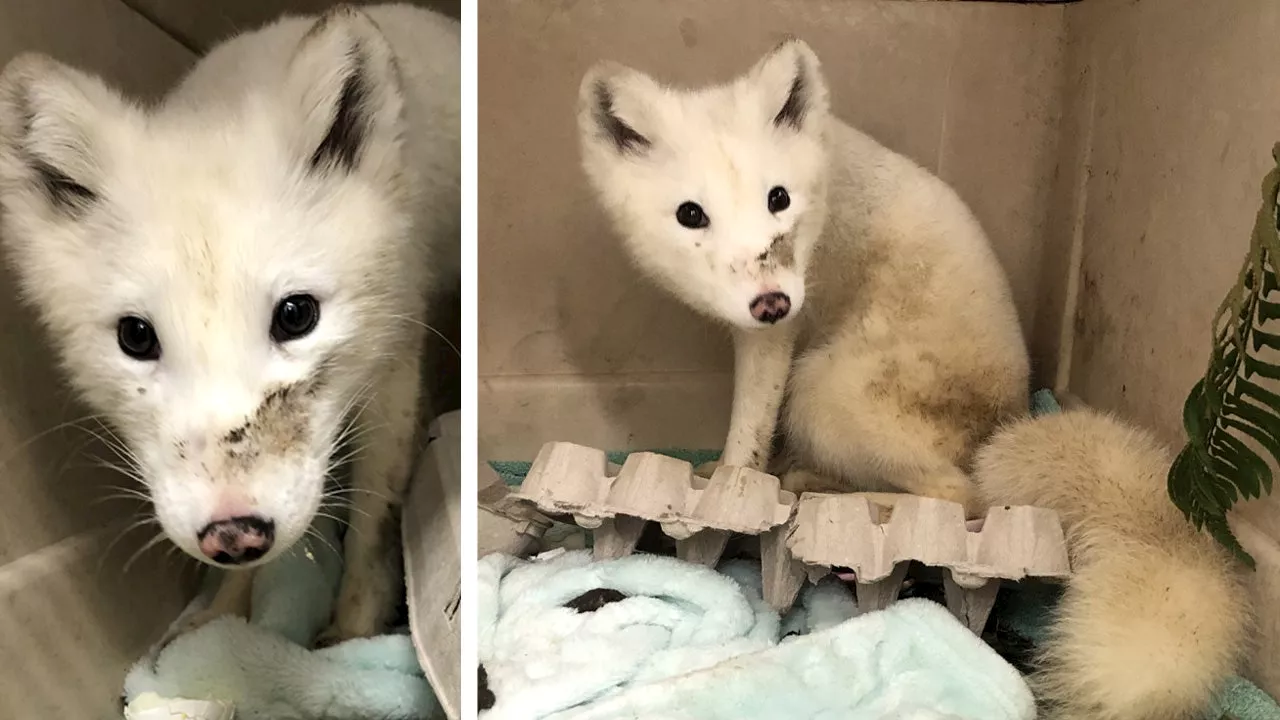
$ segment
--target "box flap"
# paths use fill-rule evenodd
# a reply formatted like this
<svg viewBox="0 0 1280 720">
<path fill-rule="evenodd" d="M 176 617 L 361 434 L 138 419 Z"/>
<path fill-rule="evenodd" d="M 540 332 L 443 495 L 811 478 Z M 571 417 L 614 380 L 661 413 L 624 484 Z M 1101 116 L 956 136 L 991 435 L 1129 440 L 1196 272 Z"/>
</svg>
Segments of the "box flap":
<svg viewBox="0 0 1280 720">
<path fill-rule="evenodd" d="M 460 712 L 461 675 L 460 660 L 460 542 L 461 532 L 460 413 L 456 411 L 441 416 L 432 423 L 429 430 L 431 439 L 419 462 L 403 514 L 403 534 L 406 580 L 411 630 L 419 660 L 449 720 L 458 720 Z"/>
</svg>

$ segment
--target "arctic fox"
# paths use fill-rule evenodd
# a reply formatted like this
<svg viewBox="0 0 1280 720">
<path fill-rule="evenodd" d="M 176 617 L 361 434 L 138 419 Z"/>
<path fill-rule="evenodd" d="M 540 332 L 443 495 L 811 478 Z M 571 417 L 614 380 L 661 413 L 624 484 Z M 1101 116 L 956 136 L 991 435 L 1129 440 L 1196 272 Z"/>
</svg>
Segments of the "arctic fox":
<svg viewBox="0 0 1280 720">
<path fill-rule="evenodd" d="M 695 309 L 732 327 L 735 350 L 734 397 L 722 464 L 773 469 L 791 491 L 833 491 L 891 489 L 956 501 L 976 511 L 966 467 L 974 448 L 1002 419 L 1019 415 L 1028 405 L 1028 358 L 1006 279 L 978 223 L 958 196 L 939 178 L 828 114 L 828 90 L 816 56 L 806 44 L 794 39 L 778 46 L 744 75 L 727 84 L 696 90 L 674 90 L 637 71 L 606 62 L 591 69 L 581 83 L 578 116 L 585 172 L 637 265 Z M 779 452 L 771 454 L 777 424 L 783 441 Z"/>
<path fill-rule="evenodd" d="M 359 435 L 362 447 L 354 463 L 343 582 L 327 641 L 379 633 L 395 606 L 399 505 L 411 468 L 427 297 L 458 281 L 460 36 L 456 21 L 405 4 L 356 9 L 341 6 L 318 18 L 291 17 L 231 39 L 210 52 L 159 105 L 147 109 L 127 100 L 100 80 L 40 55 L 21 55 L 0 74 L 0 200 L 5 248 L 29 301 L 38 309 L 76 389 L 120 434 L 167 537 L 189 554 L 216 566 L 246 568 L 269 561 L 302 537 L 323 501 L 336 446 Z M 223 587 L 245 590 L 245 572 Z"/>
<path fill-rule="evenodd" d="M 1054 509 L 1062 516 L 1074 572 L 1054 620 L 1035 684 L 1039 696 L 1051 709 L 1050 717 L 1065 720 L 1181 720 L 1202 717 L 1216 689 L 1235 671 L 1247 644 L 1250 613 L 1247 588 L 1231 557 L 1207 536 L 1196 531 L 1167 497 L 1165 480 L 1173 455 L 1148 434 L 1095 411 L 1080 410 L 1014 423 L 998 431 L 976 454 L 974 476 L 983 497 L 992 504 L 1034 505 Z"/>
</svg>

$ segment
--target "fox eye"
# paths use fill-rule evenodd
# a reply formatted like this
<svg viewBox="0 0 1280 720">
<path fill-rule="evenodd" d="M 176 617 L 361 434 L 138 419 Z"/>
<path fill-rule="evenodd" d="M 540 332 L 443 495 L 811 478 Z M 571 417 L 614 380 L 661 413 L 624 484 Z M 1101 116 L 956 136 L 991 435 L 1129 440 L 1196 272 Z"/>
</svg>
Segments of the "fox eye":
<svg viewBox="0 0 1280 720">
<path fill-rule="evenodd" d="M 779 186 L 775 186 L 769 192 L 767 198 L 767 203 L 769 211 L 774 214 L 786 210 L 790 205 L 790 198 L 786 188 Z"/>
<path fill-rule="evenodd" d="M 305 294 L 295 294 L 284 298 L 275 306 L 270 333 L 273 340 L 280 343 L 301 338 L 311 333 L 318 323 L 320 312 L 319 303 L 313 296 Z"/>
<path fill-rule="evenodd" d="M 127 316 L 120 319 L 117 326 L 117 341 L 121 351 L 133 359 L 147 361 L 158 360 L 160 356 L 160 345 L 153 326 L 147 321 L 139 317 L 133 316 Z"/>
<path fill-rule="evenodd" d="M 709 226 L 709 220 L 701 206 L 696 203 L 690 202 L 684 202 L 676 209 L 676 218 L 681 226 L 691 229 L 700 229 Z"/>
</svg>

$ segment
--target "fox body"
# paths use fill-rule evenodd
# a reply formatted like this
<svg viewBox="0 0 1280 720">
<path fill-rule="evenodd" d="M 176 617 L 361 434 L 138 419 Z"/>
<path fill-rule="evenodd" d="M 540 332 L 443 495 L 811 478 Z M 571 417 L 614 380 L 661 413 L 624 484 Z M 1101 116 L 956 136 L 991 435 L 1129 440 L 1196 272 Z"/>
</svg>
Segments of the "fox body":
<svg viewBox="0 0 1280 720">
<path fill-rule="evenodd" d="M 292 17 L 235 37 L 213 49 L 161 103 L 147 109 L 127 100 L 100 80 L 40 55 L 21 55 L 0 74 L 0 200 L 4 246 L 28 299 L 42 316 L 72 383 L 123 440 L 133 472 L 145 484 L 164 532 L 187 553 L 212 564 L 243 569 L 268 561 L 302 537 L 322 502 L 336 447 L 358 433 L 363 442 L 352 468 L 351 525 L 345 545 L 346 570 L 329 639 L 376 634 L 394 607 L 398 505 L 410 473 L 419 394 L 418 364 L 429 297 L 458 280 L 460 43 L 457 22 L 405 4 L 356 9 L 339 7 L 318 18 Z"/>
<path fill-rule="evenodd" d="M 965 471 L 975 447 L 1002 419 L 1026 412 L 1029 363 L 1008 284 L 981 227 L 953 190 L 921 167 L 828 114 L 828 92 L 817 57 L 804 42 L 789 40 L 730 83 L 694 90 L 674 90 L 635 70 L 604 62 L 588 72 L 581 85 L 578 116 L 585 171 L 636 264 L 693 308 L 731 327 L 735 345 L 735 383 L 730 428 L 721 463 L 773 469 L 791 490 L 827 491 L 892 489 L 973 504 L 972 484 Z M 778 452 L 773 449 L 776 430 L 783 441 Z"/>
</svg>

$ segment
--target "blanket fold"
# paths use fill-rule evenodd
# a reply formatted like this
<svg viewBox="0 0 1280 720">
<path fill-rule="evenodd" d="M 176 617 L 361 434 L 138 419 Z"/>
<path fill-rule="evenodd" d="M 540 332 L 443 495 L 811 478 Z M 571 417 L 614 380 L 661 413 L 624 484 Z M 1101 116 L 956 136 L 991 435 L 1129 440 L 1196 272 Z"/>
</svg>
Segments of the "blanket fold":
<svg viewBox="0 0 1280 720">
<path fill-rule="evenodd" d="M 851 593 L 837 582 L 809 587 L 784 625 L 795 637 L 779 640 L 784 623 L 761 599 L 759 565 L 734 560 L 716 570 L 666 557 L 639 555 L 596 562 L 587 551 L 549 553 L 530 562 L 499 554 L 480 560 L 478 591 L 479 655 L 494 703 L 480 715 L 485 720 L 601 720 L 623 718 L 702 720 L 893 718 L 924 720 L 1029 720 L 1035 716 L 1033 699 L 1020 675 L 941 607 L 928 601 L 901 601 L 887 610 L 856 617 Z"/>
</svg>

